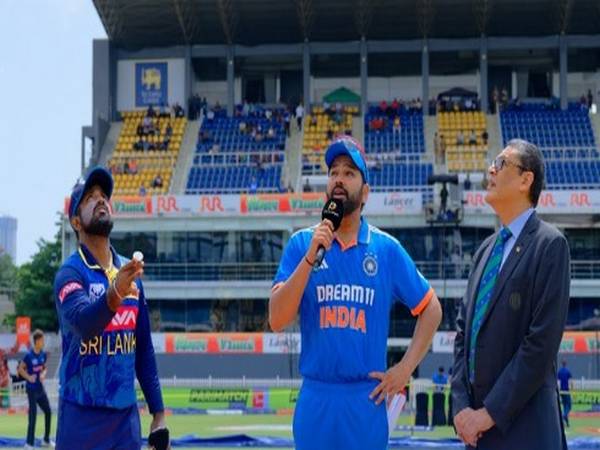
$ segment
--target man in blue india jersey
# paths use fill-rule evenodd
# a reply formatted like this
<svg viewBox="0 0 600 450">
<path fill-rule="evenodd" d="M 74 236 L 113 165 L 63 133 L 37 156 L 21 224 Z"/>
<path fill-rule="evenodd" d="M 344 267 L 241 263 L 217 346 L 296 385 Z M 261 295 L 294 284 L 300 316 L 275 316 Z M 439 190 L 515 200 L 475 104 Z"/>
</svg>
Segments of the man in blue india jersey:
<svg viewBox="0 0 600 450">
<path fill-rule="evenodd" d="M 330 144 L 325 156 L 328 172 L 327 197 L 342 200 L 344 217 L 336 233 L 329 219 L 295 233 L 288 242 L 274 280 L 269 306 L 269 320 L 273 331 L 281 331 L 300 315 L 301 344 L 300 369 L 303 381 L 295 412 L 293 426 L 296 449 L 300 450 L 339 449 L 375 450 L 387 448 L 389 434 L 385 402 L 403 390 L 414 370 L 427 352 L 442 315 L 439 300 L 402 246 L 395 238 L 368 224 L 361 212 L 369 196 L 368 172 L 363 150 L 357 142 L 348 137 L 341 137 Z M 390 312 L 395 302 L 402 302 L 418 319 L 411 343 L 401 361 L 389 369 L 385 367 Z M 321 264 L 316 268 L 314 263 L 319 245 L 327 250 Z"/>
</svg>

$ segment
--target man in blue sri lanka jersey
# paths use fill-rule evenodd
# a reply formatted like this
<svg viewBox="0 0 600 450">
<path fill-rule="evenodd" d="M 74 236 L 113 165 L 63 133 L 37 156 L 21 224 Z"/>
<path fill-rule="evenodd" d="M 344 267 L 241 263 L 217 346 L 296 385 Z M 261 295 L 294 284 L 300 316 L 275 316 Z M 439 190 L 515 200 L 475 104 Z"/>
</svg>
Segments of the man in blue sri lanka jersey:
<svg viewBox="0 0 600 450">
<path fill-rule="evenodd" d="M 391 236 L 368 224 L 361 213 L 369 195 L 368 173 L 363 150 L 357 142 L 347 137 L 341 137 L 330 144 L 325 156 L 328 172 L 327 197 L 342 200 L 344 217 L 336 232 L 328 219 L 313 227 L 297 231 L 287 244 L 274 280 L 269 305 L 269 320 L 273 331 L 281 331 L 300 315 L 301 342 L 300 371 L 303 381 L 296 407 L 293 425 L 295 445 L 298 450 L 343 449 L 378 450 L 387 448 L 389 434 L 385 400 L 402 391 L 414 370 L 427 352 L 442 315 L 438 298 L 399 242 Z M 390 311 L 395 301 L 403 302 L 418 319 L 411 344 L 400 362 L 386 370 L 386 355 Z M 320 245 L 327 250 L 321 264 L 315 268 L 315 258 Z"/>
<path fill-rule="evenodd" d="M 25 449 L 30 449 L 34 448 L 35 440 L 35 430 L 37 414 L 37 406 L 39 405 L 45 416 L 45 421 L 44 438 L 42 442 L 42 447 L 54 447 L 54 443 L 50 438 L 51 416 L 51 410 L 48 398 L 43 383 L 46 377 L 47 365 L 46 366 L 47 356 L 44 350 L 44 335 L 41 330 L 37 329 L 32 333 L 33 346 L 19 364 L 17 371 L 20 376 L 26 380 L 26 390 L 28 398 L 28 424 Z"/>
<path fill-rule="evenodd" d="M 141 448 L 141 432 L 135 388 L 136 376 L 153 418 L 150 428 L 151 433 L 166 432 L 163 403 L 151 337 L 148 307 L 140 277 L 143 272 L 143 262 L 133 259 L 129 261 L 117 254 L 110 244 L 109 236 L 113 226 L 109 202 L 113 188 L 113 177 L 104 168 L 92 169 L 84 183 L 74 187 L 68 212 L 70 223 L 78 238 L 79 247 L 64 263 L 57 273 L 54 288 L 62 341 L 62 357 L 60 371 L 59 407 L 56 445 L 59 450 L 111 449 L 137 450 Z"/>
</svg>

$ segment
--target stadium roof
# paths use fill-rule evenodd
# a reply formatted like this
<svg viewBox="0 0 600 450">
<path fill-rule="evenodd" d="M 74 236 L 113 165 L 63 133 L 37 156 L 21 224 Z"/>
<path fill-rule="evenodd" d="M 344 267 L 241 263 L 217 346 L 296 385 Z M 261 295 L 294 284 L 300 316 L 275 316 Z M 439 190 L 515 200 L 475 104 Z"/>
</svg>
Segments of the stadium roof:
<svg viewBox="0 0 600 450">
<path fill-rule="evenodd" d="M 371 40 L 401 40 L 424 38 L 469 38 L 481 36 L 542 36 L 562 34 L 600 34 L 600 2 L 596 0 L 93 0 L 110 40 L 120 47 L 132 48 L 194 44 L 233 44 L 250 45 L 303 42 L 305 38 L 311 41 L 347 41 L 358 40 L 363 36 Z"/>
</svg>

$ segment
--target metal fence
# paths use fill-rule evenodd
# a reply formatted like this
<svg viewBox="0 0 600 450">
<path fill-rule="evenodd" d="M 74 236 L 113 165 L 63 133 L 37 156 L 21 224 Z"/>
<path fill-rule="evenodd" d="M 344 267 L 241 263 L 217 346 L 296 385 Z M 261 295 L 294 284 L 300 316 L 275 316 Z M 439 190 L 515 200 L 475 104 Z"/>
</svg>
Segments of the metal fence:
<svg viewBox="0 0 600 450">
<path fill-rule="evenodd" d="M 279 264 L 275 262 L 256 263 L 147 263 L 144 268 L 146 277 L 150 280 L 163 281 L 208 281 L 231 280 L 272 280 Z M 417 266 L 427 279 L 467 279 L 470 273 L 472 264 L 467 262 L 421 261 L 416 261 Z M 571 278 L 576 279 L 600 279 L 600 260 L 577 260 L 571 262 Z"/>
</svg>

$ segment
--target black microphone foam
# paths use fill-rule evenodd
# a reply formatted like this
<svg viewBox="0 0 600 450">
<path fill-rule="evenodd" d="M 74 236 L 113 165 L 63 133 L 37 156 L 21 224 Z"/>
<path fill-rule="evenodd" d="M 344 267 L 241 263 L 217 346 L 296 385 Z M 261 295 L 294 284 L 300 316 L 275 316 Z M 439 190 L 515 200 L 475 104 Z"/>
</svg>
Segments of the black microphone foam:
<svg viewBox="0 0 600 450">
<path fill-rule="evenodd" d="M 335 198 L 330 198 L 325 204 L 322 211 L 322 220 L 328 219 L 333 225 L 333 231 L 335 231 L 340 227 L 343 217 L 343 201 Z M 316 255 L 314 265 L 315 267 L 319 267 L 323 260 L 325 252 L 325 248 L 323 246 L 319 246 Z"/>
</svg>

